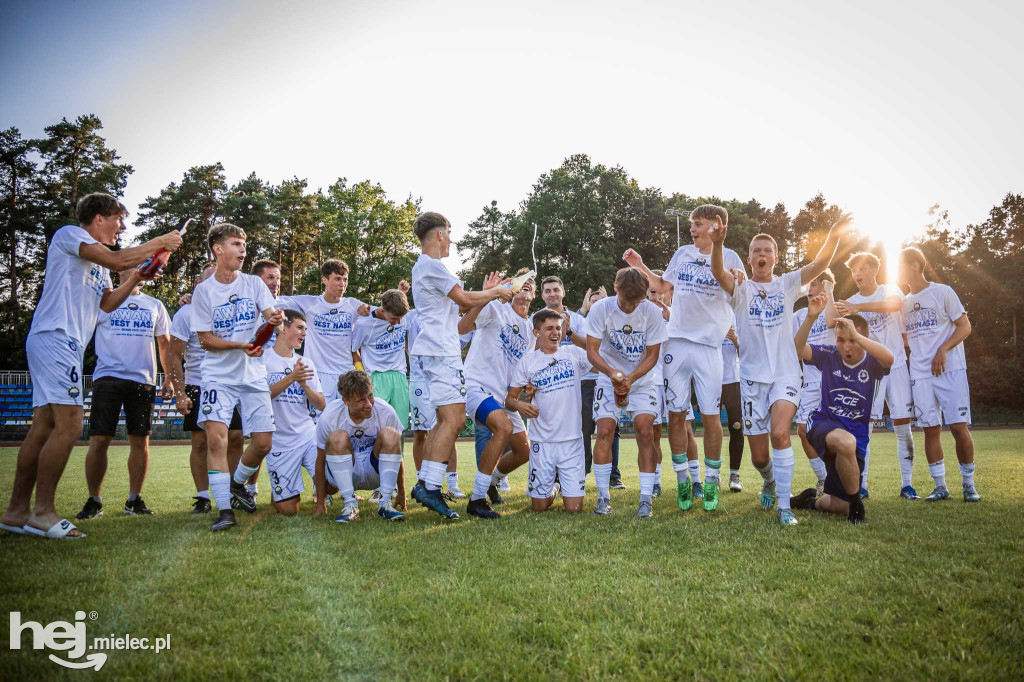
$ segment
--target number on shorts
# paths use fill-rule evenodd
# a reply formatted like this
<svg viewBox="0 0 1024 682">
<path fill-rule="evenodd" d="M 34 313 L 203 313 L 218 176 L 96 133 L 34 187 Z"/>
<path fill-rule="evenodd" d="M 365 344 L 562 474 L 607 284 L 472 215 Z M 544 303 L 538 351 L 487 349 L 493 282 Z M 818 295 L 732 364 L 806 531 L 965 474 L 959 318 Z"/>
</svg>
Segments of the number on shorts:
<svg viewBox="0 0 1024 682">
<path fill-rule="evenodd" d="M 464 371 L 462 370 L 457 370 L 457 371 L 461 384 L 465 385 Z"/>
<path fill-rule="evenodd" d="M 202 404 L 216 404 L 217 400 L 217 391 L 214 389 L 206 391 L 203 391 L 202 400 Z"/>
<path fill-rule="evenodd" d="M 598 401 L 602 400 L 603 398 L 603 387 L 601 387 L 597 389 L 596 396 L 595 396 Z"/>
<path fill-rule="evenodd" d="M 746 416 L 751 417 L 752 417 L 752 401 L 748 401 L 744 403 L 745 407 Z"/>
<path fill-rule="evenodd" d="M 79 379 L 79 375 L 76 367 L 72 366 L 69 372 L 69 378 L 72 383 L 77 383 Z"/>
<path fill-rule="evenodd" d="M 279 477 L 277 472 L 273 471 L 272 471 L 270 472 L 269 472 L 273 482 L 273 485 L 278 486 L 279 484 Z"/>
</svg>

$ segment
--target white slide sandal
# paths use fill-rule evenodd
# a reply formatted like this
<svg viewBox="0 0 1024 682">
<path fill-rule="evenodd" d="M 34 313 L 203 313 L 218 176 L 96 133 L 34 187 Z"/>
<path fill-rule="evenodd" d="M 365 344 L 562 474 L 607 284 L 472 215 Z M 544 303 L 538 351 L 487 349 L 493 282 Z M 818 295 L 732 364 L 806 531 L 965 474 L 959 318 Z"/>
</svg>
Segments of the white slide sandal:
<svg viewBox="0 0 1024 682">
<path fill-rule="evenodd" d="M 21 535 L 25 534 L 25 530 L 23 526 L 13 526 L 8 524 L 0 523 L 0 530 L 2 530 L 12 534 Z"/>
</svg>

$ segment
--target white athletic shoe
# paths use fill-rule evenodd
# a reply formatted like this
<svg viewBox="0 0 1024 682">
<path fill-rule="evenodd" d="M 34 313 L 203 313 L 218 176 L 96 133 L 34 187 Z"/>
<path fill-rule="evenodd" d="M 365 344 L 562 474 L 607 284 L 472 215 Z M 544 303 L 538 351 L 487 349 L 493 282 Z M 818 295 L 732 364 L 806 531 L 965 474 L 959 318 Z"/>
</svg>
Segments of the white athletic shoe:
<svg viewBox="0 0 1024 682">
<path fill-rule="evenodd" d="M 448 491 L 451 496 L 455 499 L 464 499 L 468 496 L 457 486 L 453 487 L 449 486 Z"/>
<path fill-rule="evenodd" d="M 498 486 L 498 492 L 511 492 L 512 490 L 511 486 L 508 480 L 507 476 L 501 478 L 500 484 Z"/>
<path fill-rule="evenodd" d="M 369 502 L 374 503 L 379 503 L 381 498 L 381 494 L 379 489 L 373 491 L 369 499 Z"/>
</svg>

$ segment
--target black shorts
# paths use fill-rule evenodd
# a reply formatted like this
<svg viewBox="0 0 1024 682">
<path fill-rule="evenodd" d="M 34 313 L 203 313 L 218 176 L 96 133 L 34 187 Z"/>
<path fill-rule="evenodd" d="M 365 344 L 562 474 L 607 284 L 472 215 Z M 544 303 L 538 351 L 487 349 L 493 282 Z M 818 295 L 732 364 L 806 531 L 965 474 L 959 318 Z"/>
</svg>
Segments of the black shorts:
<svg viewBox="0 0 1024 682">
<path fill-rule="evenodd" d="M 204 430 L 197 426 L 198 413 L 201 389 L 199 385 L 186 385 L 186 394 L 190 399 L 192 403 L 192 408 L 188 415 L 184 415 L 183 426 L 183 430 L 187 432 L 198 431 Z M 233 413 L 229 430 L 241 430 L 242 426 L 240 413 L 238 407 L 236 406 Z"/>
<path fill-rule="evenodd" d="M 115 436 L 122 407 L 125 414 L 126 429 L 129 436 L 147 436 L 151 433 L 152 417 L 152 409 L 155 397 L 155 386 L 114 377 L 102 377 L 93 381 L 90 420 L 90 435 Z"/>
<path fill-rule="evenodd" d="M 836 497 L 850 503 L 850 496 L 846 493 L 838 474 L 835 463 L 836 458 L 835 453 L 828 448 L 826 442 L 827 435 L 832 431 L 838 429 L 844 429 L 843 425 L 836 421 L 826 420 L 813 423 L 811 429 L 807 434 L 808 440 L 824 463 L 826 470 L 826 476 L 823 493 Z M 865 454 L 859 450 L 856 454 L 859 471 L 862 475 L 865 465 Z"/>
</svg>

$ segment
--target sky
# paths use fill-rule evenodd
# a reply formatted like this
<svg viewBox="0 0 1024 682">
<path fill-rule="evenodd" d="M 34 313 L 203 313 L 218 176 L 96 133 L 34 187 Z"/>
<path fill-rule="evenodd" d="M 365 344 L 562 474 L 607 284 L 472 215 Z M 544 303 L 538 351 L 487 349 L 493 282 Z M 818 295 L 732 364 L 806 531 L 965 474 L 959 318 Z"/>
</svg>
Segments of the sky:
<svg viewBox="0 0 1024 682">
<path fill-rule="evenodd" d="M 101 117 L 107 142 L 134 166 L 124 201 L 131 209 L 194 166 L 221 161 L 231 183 L 253 172 L 273 183 L 295 176 L 308 178 L 311 188 L 325 187 L 340 177 L 379 182 L 395 200 L 422 197 L 424 210 L 439 210 L 452 221 L 456 238 L 493 198 L 504 211 L 517 207 L 540 175 L 576 152 L 608 165 L 621 165 L 641 184 L 671 192 L 785 203 L 792 216 L 816 193 L 854 213 L 858 227 L 893 245 L 929 223 L 928 208 L 939 202 L 956 225 L 981 222 L 1006 193 L 1024 191 L 1024 92 L 1019 27 L 1024 24 L 1024 2 L 818 2 L 406 2 L 121 2 L 93 0 L 1 1 L 0 6 L 0 127 L 17 126 L 25 136 L 42 136 L 45 125 L 88 112 Z"/>
</svg>

